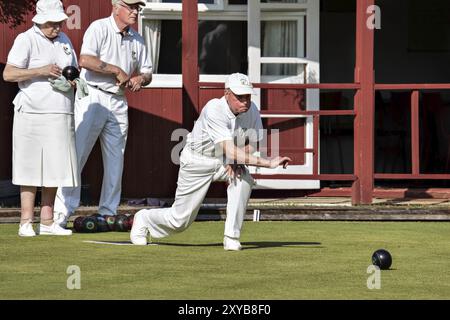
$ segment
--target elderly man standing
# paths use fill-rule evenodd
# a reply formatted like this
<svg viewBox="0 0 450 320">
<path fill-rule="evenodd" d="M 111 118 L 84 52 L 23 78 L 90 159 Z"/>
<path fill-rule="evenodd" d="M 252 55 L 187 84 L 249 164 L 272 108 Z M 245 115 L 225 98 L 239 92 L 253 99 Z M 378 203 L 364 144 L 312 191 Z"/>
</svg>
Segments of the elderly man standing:
<svg viewBox="0 0 450 320">
<path fill-rule="evenodd" d="M 272 168 L 282 166 L 286 168 L 291 159 L 287 157 L 277 157 L 270 159 L 254 156 L 256 148 L 255 144 L 263 138 L 261 117 L 256 105 L 250 101 L 253 87 L 246 75 L 238 73 L 230 75 L 225 85 L 225 95 L 220 99 L 212 99 L 206 104 L 187 139 L 187 143 L 181 154 L 180 165 L 175 201 L 171 208 L 142 210 L 136 213 L 130 236 L 132 243 L 136 245 L 146 245 L 148 234 L 152 238 L 162 238 L 174 233 L 183 231 L 190 226 L 195 219 L 211 183 L 215 181 L 228 180 L 226 219 L 224 235 L 224 249 L 234 251 L 242 250 L 239 239 L 244 218 L 254 181 L 245 165 Z"/>
<path fill-rule="evenodd" d="M 93 22 L 86 31 L 83 40 L 80 56 L 80 65 L 82 69 L 80 76 L 88 85 L 89 95 L 81 99 L 76 99 L 75 106 L 76 145 L 79 169 L 82 170 L 95 143 L 99 137 L 101 144 L 104 172 L 98 212 L 103 215 L 115 215 L 121 196 L 121 187 L 124 157 L 128 128 L 128 109 L 127 100 L 124 94 L 126 89 L 136 92 L 152 81 L 152 66 L 142 37 L 134 30 L 130 26 L 136 22 L 140 11 L 145 2 L 136 0 L 112 0 L 112 15 L 108 17 Z M 55 219 L 61 226 L 65 226 L 69 216 L 74 213 L 80 202 L 80 187 L 58 189 L 55 202 Z"/>
</svg>

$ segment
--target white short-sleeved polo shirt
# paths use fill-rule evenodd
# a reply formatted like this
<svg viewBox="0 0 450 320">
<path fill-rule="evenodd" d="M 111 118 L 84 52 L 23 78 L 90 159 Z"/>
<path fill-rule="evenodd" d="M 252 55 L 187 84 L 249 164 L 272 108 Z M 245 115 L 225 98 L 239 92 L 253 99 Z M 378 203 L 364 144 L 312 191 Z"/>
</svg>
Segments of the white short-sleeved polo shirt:
<svg viewBox="0 0 450 320">
<path fill-rule="evenodd" d="M 195 152 L 208 157 L 217 157 L 215 150 L 216 144 L 228 140 L 235 140 L 238 146 L 242 146 L 246 139 L 252 142 L 260 141 L 263 137 L 262 129 L 263 129 L 260 113 L 253 101 L 248 111 L 237 116 L 233 114 L 224 96 L 220 99 L 212 99 L 206 104 L 194 126 L 192 132 L 188 134 L 186 148 L 189 148 Z"/>
<path fill-rule="evenodd" d="M 147 51 L 143 38 L 134 30 L 130 27 L 127 33 L 123 36 L 118 27 L 112 15 L 111 17 L 100 19 L 95 21 L 89 26 L 84 35 L 81 51 L 81 55 L 88 55 L 97 57 L 104 62 L 120 67 L 126 73 L 131 76 L 134 73 L 152 73 L 152 64 Z M 100 89 L 114 93 L 123 94 L 122 90 L 116 84 L 116 79 L 114 75 L 109 75 L 87 70 L 83 68 L 80 77 L 86 80 L 88 84 L 99 87 Z"/>
<path fill-rule="evenodd" d="M 23 69 L 32 69 L 42 67 L 51 64 L 56 64 L 62 69 L 67 66 L 78 66 L 77 61 L 76 54 L 68 37 L 62 31 L 54 40 L 49 40 L 35 24 L 34 26 L 25 32 L 18 35 L 8 55 L 7 64 Z M 20 89 L 13 102 L 16 110 L 21 109 L 21 111 L 29 113 L 58 113 L 73 114 L 74 89 L 67 92 L 63 92 L 53 89 L 50 84 L 47 77 L 38 77 L 18 83 Z"/>
</svg>

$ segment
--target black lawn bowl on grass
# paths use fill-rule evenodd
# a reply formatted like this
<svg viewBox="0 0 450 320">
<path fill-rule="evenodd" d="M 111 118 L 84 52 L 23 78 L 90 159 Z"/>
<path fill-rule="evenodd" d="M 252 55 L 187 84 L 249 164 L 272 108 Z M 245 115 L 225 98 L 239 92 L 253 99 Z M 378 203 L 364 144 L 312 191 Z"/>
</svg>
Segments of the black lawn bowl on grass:
<svg viewBox="0 0 450 320">
<path fill-rule="evenodd" d="M 126 215 L 122 214 L 118 214 L 115 218 L 114 230 L 117 231 L 122 232 L 126 232 L 129 230 L 128 227 L 128 218 Z"/>
<path fill-rule="evenodd" d="M 93 233 L 97 232 L 98 228 L 98 223 L 96 218 L 94 217 L 85 217 L 83 220 L 83 232 L 89 233 Z"/>
<path fill-rule="evenodd" d="M 128 225 L 129 217 L 124 218 L 120 216 L 119 223 L 122 225 L 117 230 L 115 229 L 116 225 L 116 217 L 112 216 L 102 215 L 98 213 L 88 216 L 79 216 L 74 220 L 73 225 L 73 229 L 78 233 L 93 233 L 115 231 L 128 231 Z"/>
<path fill-rule="evenodd" d="M 108 224 L 106 220 L 102 215 L 98 215 L 97 217 L 96 215 L 97 222 L 98 228 L 97 226 L 97 231 L 100 232 L 106 232 L 110 231 L 109 228 Z"/>
<path fill-rule="evenodd" d="M 223 244 L 224 221 L 194 222 L 186 231 L 161 239 L 152 239 L 155 245 L 141 246 L 131 245 L 129 232 L 75 233 L 67 237 L 44 237 L 20 238 L 17 234 L 18 224 L 0 224 L 0 299 L 95 299 L 196 300 L 293 300 L 364 299 L 373 300 L 450 299 L 450 248 L 449 244 L 450 222 L 385 222 L 275 221 L 245 222 L 241 237 L 242 251 L 234 252 L 224 251 Z M 375 274 L 367 273 L 371 265 L 370 254 L 382 247 L 394 256 L 396 267 L 380 274 L 380 288 L 369 288 L 368 282 Z M 81 290 L 69 290 L 67 284 L 71 278 L 70 266 L 79 266 Z"/>
<path fill-rule="evenodd" d="M 76 233 L 77 232 L 79 233 L 83 232 L 83 221 L 85 217 L 83 216 L 79 216 L 77 217 L 76 217 L 73 223 L 73 227 Z"/>
<path fill-rule="evenodd" d="M 382 270 L 386 270 L 390 268 L 392 264 L 392 257 L 390 253 L 386 250 L 382 249 L 378 249 L 373 253 L 372 258 L 372 264 L 379 267 Z"/>
<path fill-rule="evenodd" d="M 128 226 L 128 230 L 131 231 L 133 225 L 134 219 L 134 214 L 133 216 L 132 214 L 128 216 L 128 222 L 127 220 Z"/>
<path fill-rule="evenodd" d="M 114 231 L 114 227 L 116 219 L 116 217 L 111 215 L 106 215 L 102 216 L 104 217 L 107 223 L 109 230 L 110 231 Z"/>
</svg>

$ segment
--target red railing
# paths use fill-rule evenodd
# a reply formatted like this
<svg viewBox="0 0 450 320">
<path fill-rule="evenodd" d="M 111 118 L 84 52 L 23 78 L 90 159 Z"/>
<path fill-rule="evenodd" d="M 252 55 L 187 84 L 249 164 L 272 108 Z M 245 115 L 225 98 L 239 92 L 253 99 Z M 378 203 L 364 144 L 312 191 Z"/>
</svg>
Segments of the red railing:
<svg viewBox="0 0 450 320">
<path fill-rule="evenodd" d="M 313 148 L 306 148 L 298 150 L 303 153 L 313 153 L 313 159 L 312 174 L 282 174 L 264 175 L 260 174 L 254 175 L 255 178 L 264 179 L 287 179 L 292 180 L 296 179 L 305 180 L 340 181 L 356 181 L 356 174 L 323 174 L 319 173 L 319 139 L 320 117 L 327 116 L 356 116 L 355 110 L 319 110 L 315 111 L 307 110 L 296 111 L 288 110 L 278 110 L 274 111 L 266 110 L 261 110 L 261 115 L 269 115 L 273 114 L 282 115 L 286 115 L 286 119 L 290 116 L 313 116 Z M 360 90 L 360 84 L 348 83 L 307 84 L 268 84 L 256 83 L 253 87 L 264 89 L 293 89 L 297 90 L 312 89 L 321 89 Z M 206 82 L 199 82 L 200 89 L 210 88 L 224 88 L 224 83 Z"/>
<path fill-rule="evenodd" d="M 420 173 L 420 160 L 419 103 L 419 94 L 420 90 L 450 90 L 450 84 L 374 84 L 374 90 L 411 90 L 411 153 L 412 173 L 374 173 L 374 179 L 387 180 L 413 180 L 411 179 L 423 180 L 427 179 L 436 180 L 450 179 L 450 174 L 428 174 Z M 299 149 L 300 153 L 313 153 L 313 165 L 312 174 L 293 174 L 255 175 L 256 178 L 273 179 L 290 179 L 336 181 L 355 181 L 358 177 L 354 174 L 323 174 L 319 173 L 319 163 L 318 156 L 320 117 L 327 116 L 356 116 L 356 111 L 354 110 L 324 110 L 310 111 L 306 110 L 300 111 L 285 110 L 279 111 L 262 110 L 260 114 L 267 115 L 276 113 L 277 115 L 296 116 L 300 115 L 313 117 L 313 148 Z M 301 84 L 267 84 L 257 83 L 253 87 L 264 89 L 295 89 L 297 90 L 314 89 L 360 90 L 361 86 L 356 83 Z M 224 88 L 224 83 L 203 82 L 199 82 L 200 89 L 209 88 Z"/>
<path fill-rule="evenodd" d="M 411 156 L 412 172 L 410 173 L 397 174 L 391 173 L 374 173 L 374 179 L 410 180 L 414 179 L 421 180 L 445 180 L 450 179 L 450 174 L 428 174 L 420 173 L 420 129 L 419 122 L 420 118 L 419 114 L 420 108 L 420 103 L 419 99 L 421 90 L 450 90 L 450 84 L 375 84 L 373 88 L 377 91 L 390 90 L 388 91 L 401 90 L 410 90 L 411 92 L 410 106 L 411 114 Z"/>
</svg>

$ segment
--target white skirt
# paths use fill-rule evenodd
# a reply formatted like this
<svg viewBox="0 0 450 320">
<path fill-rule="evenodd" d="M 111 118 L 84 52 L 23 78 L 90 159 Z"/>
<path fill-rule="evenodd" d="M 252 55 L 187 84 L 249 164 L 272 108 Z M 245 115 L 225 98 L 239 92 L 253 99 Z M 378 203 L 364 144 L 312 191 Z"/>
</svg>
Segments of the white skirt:
<svg viewBox="0 0 450 320">
<path fill-rule="evenodd" d="M 15 111 L 13 129 L 13 155 L 12 168 L 13 174 L 12 181 L 14 185 L 44 187 L 75 187 L 79 185 L 79 176 L 75 144 L 74 121 L 73 115 L 67 114 L 42 114 L 24 113 L 20 111 Z"/>
</svg>

